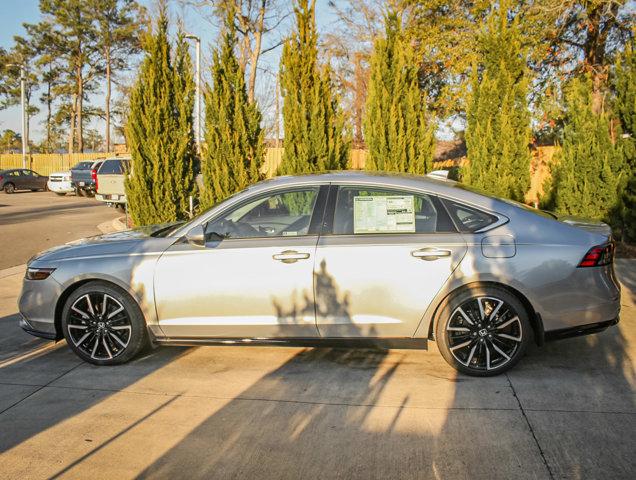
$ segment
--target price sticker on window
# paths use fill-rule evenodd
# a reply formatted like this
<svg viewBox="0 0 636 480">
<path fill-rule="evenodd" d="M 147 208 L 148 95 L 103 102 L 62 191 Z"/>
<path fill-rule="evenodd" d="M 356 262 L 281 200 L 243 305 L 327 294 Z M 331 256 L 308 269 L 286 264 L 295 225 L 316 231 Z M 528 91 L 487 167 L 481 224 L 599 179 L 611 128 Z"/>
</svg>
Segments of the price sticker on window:
<svg viewBox="0 0 636 480">
<path fill-rule="evenodd" d="M 415 232 L 414 195 L 403 195 L 399 196 L 354 196 L 354 234 L 373 233 L 388 233 Z"/>
</svg>

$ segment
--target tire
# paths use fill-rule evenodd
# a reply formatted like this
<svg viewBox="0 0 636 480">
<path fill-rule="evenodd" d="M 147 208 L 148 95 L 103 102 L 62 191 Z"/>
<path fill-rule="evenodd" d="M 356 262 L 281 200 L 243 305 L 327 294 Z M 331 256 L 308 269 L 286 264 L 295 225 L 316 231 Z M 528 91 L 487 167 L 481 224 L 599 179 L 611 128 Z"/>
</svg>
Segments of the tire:
<svg viewBox="0 0 636 480">
<path fill-rule="evenodd" d="M 12 194 L 15 192 L 15 188 L 14 184 L 10 183 L 6 183 L 3 188 L 4 192 L 7 194 Z"/>
<path fill-rule="evenodd" d="M 84 361 L 97 365 L 112 365 L 123 364 L 134 358 L 148 343 L 148 335 L 144 319 L 139 307 L 129 294 L 114 285 L 100 281 L 92 281 L 80 287 L 71 294 L 64 305 L 61 324 L 64 336 L 71 349 Z M 106 309 L 104 314 L 103 305 L 106 298 Z"/>
<path fill-rule="evenodd" d="M 533 335 L 527 311 L 517 297 L 504 289 L 496 287 L 474 287 L 464 289 L 452 294 L 444 301 L 437 319 L 436 332 L 436 342 L 441 354 L 448 363 L 457 370 L 468 375 L 481 377 L 498 375 L 510 369 L 522 358 Z"/>
<path fill-rule="evenodd" d="M 56 195 L 61 196 L 65 196 L 66 194 L 66 192 L 55 192 Z"/>
<path fill-rule="evenodd" d="M 80 188 L 76 188 L 75 191 L 76 196 L 81 197 L 85 196 L 85 192 L 81 189 Z"/>
</svg>

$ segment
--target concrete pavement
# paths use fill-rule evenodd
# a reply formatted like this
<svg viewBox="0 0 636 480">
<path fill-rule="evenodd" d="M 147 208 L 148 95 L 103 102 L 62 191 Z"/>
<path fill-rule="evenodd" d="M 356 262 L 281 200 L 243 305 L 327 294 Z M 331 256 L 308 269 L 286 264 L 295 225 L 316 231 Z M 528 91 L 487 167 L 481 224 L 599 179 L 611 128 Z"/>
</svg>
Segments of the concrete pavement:
<svg viewBox="0 0 636 480">
<path fill-rule="evenodd" d="M 636 471 L 636 373 L 636 309 L 632 301 L 636 291 L 624 292 L 622 323 L 599 335 L 572 339 L 533 349 L 510 374 L 480 380 L 455 374 L 429 342 L 429 351 L 399 350 L 387 351 L 238 347 L 162 348 L 147 353 L 130 364 L 108 368 L 93 367 L 78 360 L 64 345 L 37 340 L 19 331 L 14 307 L 22 270 L 0 274 L 0 470 L 3 478 L 336 478 L 541 478 L 633 478 Z M 636 271 L 635 261 L 619 263 L 620 278 L 630 281 Z"/>
<path fill-rule="evenodd" d="M 0 265 L 0 269 L 22 264 L 39 251 L 79 238 L 95 235 L 101 233 L 95 226 L 103 222 L 111 221 L 122 214 L 118 211 L 108 207 L 92 198 L 77 197 L 73 194 L 59 196 L 51 192 L 17 192 L 11 195 L 0 193 Z"/>
</svg>

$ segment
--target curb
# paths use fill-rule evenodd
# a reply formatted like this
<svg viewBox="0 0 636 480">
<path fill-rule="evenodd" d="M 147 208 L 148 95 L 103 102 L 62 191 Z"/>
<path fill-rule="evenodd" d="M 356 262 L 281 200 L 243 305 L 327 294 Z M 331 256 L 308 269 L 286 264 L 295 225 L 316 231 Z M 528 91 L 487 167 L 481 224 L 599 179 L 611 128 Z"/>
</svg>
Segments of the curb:
<svg viewBox="0 0 636 480">
<path fill-rule="evenodd" d="M 26 264 L 23 264 L 15 266 L 0 270 L 0 279 L 3 279 L 11 276 L 18 275 L 24 275 L 24 274 L 26 270 Z"/>
<path fill-rule="evenodd" d="M 97 228 L 104 234 L 112 233 L 117 232 L 128 230 L 125 224 L 125 217 L 121 217 L 115 219 L 111 221 L 107 221 L 97 225 Z"/>
</svg>

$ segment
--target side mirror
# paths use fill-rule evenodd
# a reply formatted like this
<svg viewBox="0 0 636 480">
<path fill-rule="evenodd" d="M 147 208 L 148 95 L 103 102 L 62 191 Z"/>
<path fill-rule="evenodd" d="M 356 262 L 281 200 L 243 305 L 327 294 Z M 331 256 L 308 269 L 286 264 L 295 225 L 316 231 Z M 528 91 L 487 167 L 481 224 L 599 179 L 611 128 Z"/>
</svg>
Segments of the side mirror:
<svg viewBox="0 0 636 480">
<path fill-rule="evenodd" d="M 192 245 L 200 247 L 205 247 L 205 230 L 203 225 L 197 225 L 187 232 L 185 236 L 187 242 Z"/>
</svg>

